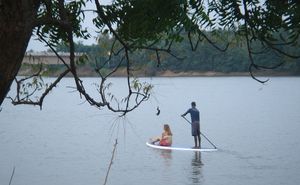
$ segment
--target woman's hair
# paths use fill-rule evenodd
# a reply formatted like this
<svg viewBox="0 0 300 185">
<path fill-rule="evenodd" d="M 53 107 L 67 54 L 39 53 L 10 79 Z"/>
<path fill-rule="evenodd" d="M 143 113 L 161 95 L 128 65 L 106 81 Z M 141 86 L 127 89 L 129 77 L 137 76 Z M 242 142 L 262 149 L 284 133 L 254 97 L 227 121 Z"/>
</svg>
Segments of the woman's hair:
<svg viewBox="0 0 300 185">
<path fill-rule="evenodd" d="M 170 128 L 168 124 L 164 124 L 164 130 L 169 134 L 167 135 L 172 135 L 171 129 Z"/>
</svg>

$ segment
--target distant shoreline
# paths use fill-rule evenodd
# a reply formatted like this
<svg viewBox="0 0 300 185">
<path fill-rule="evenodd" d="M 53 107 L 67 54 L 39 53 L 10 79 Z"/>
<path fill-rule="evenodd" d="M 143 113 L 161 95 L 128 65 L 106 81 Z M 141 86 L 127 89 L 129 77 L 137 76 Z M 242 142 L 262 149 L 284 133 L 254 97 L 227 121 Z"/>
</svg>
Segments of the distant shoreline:
<svg viewBox="0 0 300 185">
<path fill-rule="evenodd" d="M 203 72 L 198 72 L 194 71 L 186 72 L 182 72 L 164 71 L 166 72 L 162 72 L 158 75 L 156 76 L 163 77 L 227 77 L 250 76 L 250 73 L 248 72 L 228 72 L 230 73 L 218 72 L 211 71 Z M 259 72 L 261 73 L 253 73 L 257 76 L 300 76 L 298 75 L 297 75 L 285 72 L 263 72 L 265 73 Z"/>
<path fill-rule="evenodd" d="M 162 71 L 163 70 L 152 71 L 150 72 L 146 70 L 135 70 L 132 72 L 133 76 L 140 77 L 230 77 L 247 76 L 251 76 L 249 72 L 227 72 L 229 73 L 222 72 L 208 71 L 204 72 L 200 71 L 190 71 L 180 72 L 168 70 Z M 256 76 L 300 76 L 300 74 L 296 74 L 291 72 L 266 71 L 265 71 L 257 71 L 253 73 Z M 83 67 L 79 67 L 77 73 L 80 77 L 98 77 L 99 75 L 91 68 Z M 24 67 L 22 66 L 18 73 L 18 76 L 28 76 L 33 74 L 37 72 L 32 69 L 33 68 L 28 67 Z M 55 77 L 59 76 L 62 71 L 63 70 L 57 69 L 53 70 L 45 70 L 46 72 L 42 75 L 44 76 L 51 77 Z M 112 76 L 113 77 L 125 77 L 127 74 L 125 67 L 116 71 Z M 69 76 L 73 76 L 70 74 L 66 75 Z"/>
</svg>

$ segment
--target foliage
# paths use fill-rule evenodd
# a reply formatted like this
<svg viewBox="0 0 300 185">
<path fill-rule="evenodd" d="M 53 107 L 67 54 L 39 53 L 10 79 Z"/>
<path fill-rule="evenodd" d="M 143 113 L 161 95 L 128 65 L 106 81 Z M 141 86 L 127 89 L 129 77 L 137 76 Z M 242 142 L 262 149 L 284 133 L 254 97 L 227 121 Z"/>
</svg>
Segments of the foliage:
<svg viewBox="0 0 300 185">
<path fill-rule="evenodd" d="M 190 44 L 186 39 L 180 43 L 173 45 L 173 52 L 177 55 L 183 58 L 183 60 L 179 60 L 169 55 L 161 56 L 161 65 L 157 67 L 156 56 L 155 52 L 147 50 L 148 51 L 143 51 L 139 50 L 135 51 L 131 58 L 133 68 L 137 70 L 141 70 L 145 71 L 145 75 L 155 76 L 157 71 L 171 70 L 177 72 L 184 71 L 188 72 L 197 71 L 204 72 L 208 71 L 228 73 L 233 72 L 248 72 L 249 68 L 249 61 L 247 47 L 243 45 L 244 41 L 240 39 L 230 44 L 228 50 L 225 52 L 221 52 L 213 48 L 209 43 L 205 42 L 201 43 L 195 51 L 189 50 Z M 277 72 L 285 72 L 291 74 L 296 74 L 300 72 L 300 66 L 296 63 L 300 63 L 300 59 L 291 59 L 287 57 L 279 56 L 273 51 L 268 51 L 254 56 L 254 60 L 261 66 L 274 66 L 281 63 L 284 64 L 276 69 Z M 107 57 L 108 48 L 104 46 L 111 46 L 115 38 L 102 39 L 101 44 L 88 46 L 81 43 L 75 44 L 75 52 L 82 52 L 87 54 L 89 59 L 89 65 L 93 67 L 94 62 L 103 63 Z M 109 69 L 116 67 L 116 60 L 112 60 L 109 65 L 105 65 L 106 73 L 108 73 Z M 69 47 L 61 45 L 56 49 L 59 51 L 66 51 Z M 217 42 L 221 42 L 225 38 L 220 38 Z M 292 49 L 288 52 L 294 52 Z M 230 33 L 226 33 L 226 35 L 230 35 Z M 180 37 L 184 37 L 183 33 Z"/>
<path fill-rule="evenodd" d="M 187 0 L 167 0 L 163 1 L 157 0 L 114 0 L 111 5 L 102 5 L 99 0 L 89 1 L 95 5 L 93 22 L 100 32 L 99 43 L 100 48 L 87 50 L 90 54 L 90 60 L 95 61 L 93 65 L 100 78 L 100 82 L 98 91 L 102 101 L 97 101 L 85 90 L 84 85 L 77 73 L 77 65 L 75 59 L 76 48 L 83 46 L 74 44 L 74 37 L 88 39 L 91 35 L 80 25 L 84 19 L 86 1 L 82 0 L 77 1 L 50 0 L 41 1 L 33 27 L 34 31 L 41 41 L 46 43 L 52 51 L 56 53 L 65 67 L 65 70 L 45 92 L 49 92 L 66 74 L 71 73 L 74 78 L 78 92 L 85 98 L 88 103 L 99 108 L 106 107 L 110 110 L 124 115 L 138 107 L 141 103 L 149 98 L 149 91 L 145 90 L 150 86 L 141 87 L 131 84 L 133 76 L 134 65 L 146 66 L 148 63 L 152 68 L 154 60 L 157 67 L 176 69 L 218 70 L 228 72 L 232 70 L 239 71 L 248 70 L 253 78 L 260 82 L 265 83 L 254 75 L 254 70 L 274 69 L 282 66 L 284 62 L 289 60 L 285 57 L 299 59 L 300 3 L 295 0 L 274 1 L 268 0 L 209 0 L 205 1 Z M 128 94 L 123 100 L 118 102 L 118 106 L 114 108 L 106 96 L 106 80 L 122 66 L 126 67 L 127 81 L 127 90 Z M 68 51 L 70 55 L 70 66 L 58 54 L 55 47 L 62 43 L 69 47 Z M 120 108 L 119 102 L 125 104 L 125 108 Z M 220 53 L 209 52 L 214 49 Z M 182 62 L 185 58 L 189 62 Z M 198 51 L 193 54 L 189 51 Z M 229 53 L 225 54 L 226 49 Z M 129 103 L 133 100 L 134 104 Z"/>
</svg>

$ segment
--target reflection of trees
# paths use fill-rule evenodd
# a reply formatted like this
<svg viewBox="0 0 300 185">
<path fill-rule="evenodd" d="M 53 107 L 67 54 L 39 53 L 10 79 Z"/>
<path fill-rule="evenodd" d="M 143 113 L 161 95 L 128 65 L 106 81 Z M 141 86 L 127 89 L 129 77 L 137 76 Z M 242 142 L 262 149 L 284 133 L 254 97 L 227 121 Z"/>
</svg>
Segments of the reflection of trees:
<svg viewBox="0 0 300 185">
<path fill-rule="evenodd" d="M 192 158 L 191 164 L 192 170 L 191 175 L 192 183 L 195 184 L 199 184 L 201 182 L 202 178 L 202 166 L 203 164 L 201 160 L 201 152 L 194 152 L 194 158 Z"/>
</svg>

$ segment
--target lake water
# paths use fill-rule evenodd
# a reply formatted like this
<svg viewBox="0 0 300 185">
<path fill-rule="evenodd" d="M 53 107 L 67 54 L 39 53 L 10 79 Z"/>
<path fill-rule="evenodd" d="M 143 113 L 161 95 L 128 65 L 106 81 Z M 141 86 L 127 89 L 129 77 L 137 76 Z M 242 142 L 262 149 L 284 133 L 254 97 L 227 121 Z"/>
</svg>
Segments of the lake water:
<svg viewBox="0 0 300 185">
<path fill-rule="evenodd" d="M 109 164 L 115 139 L 119 140 L 107 184 L 115 185 L 163 185 L 167 184 L 178 185 L 192 185 L 196 184 L 207 185 L 264 185 L 268 184 L 277 185 L 295 185 L 300 183 L 300 77 L 272 77 L 265 86 L 247 77 L 196 77 L 194 78 L 148 78 L 142 79 L 154 84 L 155 88 L 151 99 L 134 112 L 123 118 L 106 110 L 99 110 L 86 104 L 79 96 L 66 87 L 73 83 L 72 79 L 66 79 L 46 98 L 42 112 L 38 107 L 26 106 L 12 106 L 8 100 L 4 102 L 0 116 L 0 185 L 8 184 L 14 167 L 15 169 L 12 185 L 96 185 L 103 184 Z M 220 150 L 216 152 L 165 151 L 149 148 L 144 144 L 149 138 L 161 134 L 163 123 L 169 123 L 174 135 L 174 144 L 180 146 L 193 146 L 193 139 L 190 134 L 189 124 L 179 116 L 188 109 L 191 101 L 196 101 L 201 113 L 201 130 Z M 116 85 L 122 87 L 123 78 L 116 78 L 111 81 Z M 87 84 L 92 84 L 97 79 L 87 78 L 83 80 Z M 202 146 L 211 147 L 209 143 L 202 138 Z M 161 114 L 156 116 L 156 106 L 161 108 Z M 120 92 L 123 88 L 114 88 Z M 95 87 L 91 85 L 90 90 Z"/>
</svg>

